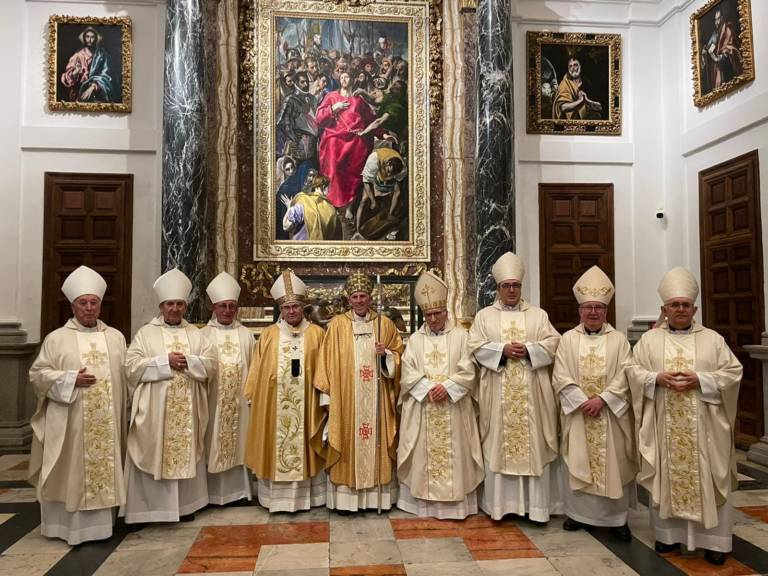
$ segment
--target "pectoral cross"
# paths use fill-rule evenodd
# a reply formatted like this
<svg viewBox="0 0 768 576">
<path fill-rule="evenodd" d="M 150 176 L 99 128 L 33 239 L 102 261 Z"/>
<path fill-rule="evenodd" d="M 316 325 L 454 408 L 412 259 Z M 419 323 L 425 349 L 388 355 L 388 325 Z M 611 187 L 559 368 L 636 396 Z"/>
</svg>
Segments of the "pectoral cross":
<svg viewBox="0 0 768 576">
<path fill-rule="evenodd" d="M 588 354 L 581 357 L 580 362 L 582 368 L 587 369 L 591 371 L 595 371 L 603 369 L 605 365 L 605 360 L 603 357 L 596 355 L 596 347 L 590 345 L 590 350 Z"/>
<path fill-rule="evenodd" d="M 96 348 L 96 344 L 91 341 L 90 346 L 91 350 L 81 355 L 82 362 L 87 366 L 94 368 L 99 368 L 105 365 L 107 361 L 107 354 L 99 351 Z"/>
<path fill-rule="evenodd" d="M 189 350 L 189 348 L 187 344 L 180 341 L 178 336 L 174 334 L 174 339 L 170 346 L 172 352 L 187 354 Z"/>
<path fill-rule="evenodd" d="M 219 351 L 220 355 L 227 356 L 235 354 L 238 350 L 238 346 L 232 341 L 229 335 L 226 335 L 223 343 L 219 345 Z"/>
<path fill-rule="evenodd" d="M 426 354 L 425 357 L 429 365 L 433 366 L 437 366 L 442 363 L 446 355 L 446 354 L 440 351 L 437 346 L 433 344 L 433 347 L 432 351 Z"/>
<path fill-rule="evenodd" d="M 669 359 L 665 362 L 667 371 L 674 372 L 683 372 L 692 370 L 693 366 L 693 360 L 685 356 L 682 348 L 678 346 L 675 346 L 677 355 Z"/>
<path fill-rule="evenodd" d="M 507 328 L 502 331 L 502 335 L 508 342 L 517 341 L 521 340 L 525 335 L 524 329 L 519 328 L 516 321 L 512 321 Z"/>
</svg>

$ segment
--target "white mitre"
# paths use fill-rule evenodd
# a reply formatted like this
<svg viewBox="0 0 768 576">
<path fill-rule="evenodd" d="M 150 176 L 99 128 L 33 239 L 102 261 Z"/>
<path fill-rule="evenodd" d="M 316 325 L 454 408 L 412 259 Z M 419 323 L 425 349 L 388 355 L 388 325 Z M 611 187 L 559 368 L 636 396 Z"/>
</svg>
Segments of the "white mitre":
<svg viewBox="0 0 768 576">
<path fill-rule="evenodd" d="M 597 266 L 593 266 L 581 276 L 573 286 L 573 291 L 578 303 L 580 304 L 593 301 L 602 303 L 607 306 L 612 300 L 615 290 L 610 278 Z"/>
<path fill-rule="evenodd" d="M 692 273 L 683 267 L 676 267 L 668 272 L 663 278 L 658 288 L 658 292 L 661 298 L 664 303 L 674 298 L 686 298 L 695 302 L 699 292 L 699 288 L 698 283 Z"/>
<path fill-rule="evenodd" d="M 432 272 L 426 271 L 420 275 L 415 286 L 415 300 L 424 313 L 434 310 L 446 309 L 447 303 L 448 288 L 444 281 Z"/>
<path fill-rule="evenodd" d="M 192 284 L 188 277 L 177 268 L 175 268 L 158 277 L 153 286 L 159 304 L 169 300 L 183 300 L 187 302 L 192 288 Z"/>
<path fill-rule="evenodd" d="M 212 303 L 215 304 L 222 301 L 230 300 L 237 301 L 242 288 L 232 276 L 223 270 L 207 286 L 206 291 Z"/>
<path fill-rule="evenodd" d="M 275 301 L 280 305 L 290 302 L 299 302 L 303 303 L 306 293 L 306 286 L 302 280 L 291 271 L 293 270 L 287 269 L 280 274 L 270 289 L 270 293 Z"/>
<path fill-rule="evenodd" d="M 101 300 L 107 288 L 107 284 L 103 277 L 95 271 L 86 266 L 80 266 L 67 277 L 62 285 L 61 290 L 69 301 L 72 302 L 81 296 L 87 294 L 92 294 L 96 296 Z"/>
<path fill-rule="evenodd" d="M 511 252 L 506 252 L 494 264 L 491 271 L 497 285 L 505 280 L 515 279 L 522 282 L 525 274 L 525 266 L 523 262 L 518 256 Z"/>
</svg>

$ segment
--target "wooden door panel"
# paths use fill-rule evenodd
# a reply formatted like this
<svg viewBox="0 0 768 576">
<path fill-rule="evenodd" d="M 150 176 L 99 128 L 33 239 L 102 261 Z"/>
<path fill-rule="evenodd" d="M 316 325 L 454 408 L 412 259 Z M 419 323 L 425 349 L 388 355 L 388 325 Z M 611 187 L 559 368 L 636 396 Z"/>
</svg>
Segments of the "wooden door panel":
<svg viewBox="0 0 768 576">
<path fill-rule="evenodd" d="M 541 292 L 541 305 L 547 311 L 554 326 L 562 333 L 578 323 L 577 305 L 572 290 L 573 285 L 580 275 L 594 265 L 600 266 L 609 276 L 613 277 L 613 219 L 612 184 L 539 184 Z M 609 321 L 613 322 L 614 308 L 612 302 L 609 312 Z"/>
<path fill-rule="evenodd" d="M 70 305 L 60 290 L 63 280 L 80 265 L 89 266 L 101 274 L 109 286 L 102 302 L 101 319 L 124 333 L 126 337 L 130 337 L 131 260 L 132 230 L 132 175 L 101 174 L 45 173 L 45 195 L 42 323 L 41 330 L 42 336 L 62 325 L 71 315 Z"/>
<path fill-rule="evenodd" d="M 702 272 L 702 314 L 704 324 L 721 334 L 745 368 L 740 390 L 737 419 L 737 441 L 742 448 L 758 440 L 763 433 L 763 416 L 762 371 L 759 361 L 751 359 L 743 349 L 745 345 L 759 343 L 764 326 L 762 247 L 759 196 L 759 176 L 757 152 L 752 152 L 699 173 L 701 266 Z"/>
</svg>

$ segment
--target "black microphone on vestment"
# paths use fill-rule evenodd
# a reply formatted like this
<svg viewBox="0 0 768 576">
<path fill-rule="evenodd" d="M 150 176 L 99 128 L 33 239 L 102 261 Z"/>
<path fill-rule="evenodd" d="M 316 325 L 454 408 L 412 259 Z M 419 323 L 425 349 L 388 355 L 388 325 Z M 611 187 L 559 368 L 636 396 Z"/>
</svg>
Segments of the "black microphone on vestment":
<svg viewBox="0 0 768 576">
<path fill-rule="evenodd" d="M 298 377 L 301 373 L 301 366 L 300 359 L 292 359 L 291 362 L 291 373 L 292 377 Z"/>
</svg>

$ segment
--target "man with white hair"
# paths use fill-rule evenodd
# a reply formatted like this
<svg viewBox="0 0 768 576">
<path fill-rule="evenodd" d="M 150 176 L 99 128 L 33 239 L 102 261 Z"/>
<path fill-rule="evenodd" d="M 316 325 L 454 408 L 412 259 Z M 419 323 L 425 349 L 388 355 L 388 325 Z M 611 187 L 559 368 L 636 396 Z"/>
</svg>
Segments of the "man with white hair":
<svg viewBox="0 0 768 576">
<path fill-rule="evenodd" d="M 323 329 L 307 321 L 303 313 L 307 286 L 290 270 L 284 270 L 271 286 L 271 294 L 280 309 L 280 319 L 261 334 L 246 385 L 246 394 L 251 402 L 251 421 L 246 449 L 246 462 L 258 479 L 258 497 L 260 504 L 272 512 L 294 512 L 324 505 L 326 501 L 325 451 L 322 436 L 325 414 L 320 405 L 320 392 L 313 387 L 320 349 L 324 335 Z"/>
<path fill-rule="evenodd" d="M 578 305 L 580 324 L 563 335 L 557 350 L 552 379 L 553 386 L 561 404 L 561 454 L 565 465 L 564 498 L 566 519 L 563 528 L 572 531 L 588 525 L 610 527 L 613 536 L 622 541 L 632 540 L 627 521 L 629 504 L 634 495 L 634 477 L 636 472 L 634 430 L 631 397 L 625 371 L 631 360 L 630 346 L 625 336 L 606 321 L 608 306 L 613 298 L 614 286 L 606 274 L 597 266 L 593 266 L 580 277 L 573 288 Z"/>
<path fill-rule="evenodd" d="M 399 405 L 402 413 L 399 433 L 398 462 L 398 477 L 400 484 L 398 507 L 410 513 L 442 519 L 462 519 L 478 511 L 476 489 L 484 478 L 483 461 L 473 400 L 477 397 L 476 367 L 466 351 L 467 331 L 448 320 L 447 302 L 448 286 L 432 272 L 424 272 L 415 285 L 415 299 L 425 315 L 426 322 L 409 340 L 402 359 Z"/>
<path fill-rule="evenodd" d="M 678 267 L 667 273 L 661 282 L 658 291 L 663 303 L 658 325 L 644 334 L 634 348 L 634 364 L 628 373 L 642 393 L 636 401 L 635 413 L 641 420 L 638 443 L 640 469 L 636 479 L 650 493 L 650 514 L 657 552 L 663 553 L 678 549 L 682 543 L 689 550 L 705 548 L 705 557 L 713 565 L 723 565 L 726 554 L 732 550 L 733 512 L 731 493 L 737 486 L 734 440 L 739 386 L 743 369 L 723 338 L 694 320 L 699 289 L 697 281 L 688 270 Z"/>
<path fill-rule="evenodd" d="M 558 455 L 557 420 L 557 406 L 549 375 L 549 366 L 553 363 L 560 336 L 551 324 L 546 312 L 522 299 L 522 283 L 525 272 L 524 264 L 514 253 L 506 252 L 491 268 L 497 287 L 497 297 L 493 304 L 478 311 L 471 329 L 468 346 L 480 366 L 479 403 L 479 426 L 485 464 L 484 496 L 480 507 L 496 521 L 511 513 L 541 523 L 548 522 L 551 513 L 560 513 L 561 506 L 555 462 Z"/>
<path fill-rule="evenodd" d="M 255 343 L 254 334 L 237 320 L 238 300 L 241 288 L 237 281 L 226 272 L 221 272 L 208 285 L 206 291 L 212 303 L 213 314 L 207 325 L 201 329 L 214 348 L 217 360 L 216 375 L 209 380 L 208 392 L 209 420 L 206 436 L 206 449 L 208 465 L 208 491 L 209 503 L 223 505 L 243 499 L 252 499 L 251 480 L 244 464 L 244 454 L 249 412 L 244 388 Z"/>
<path fill-rule="evenodd" d="M 44 536 L 63 539 L 70 545 L 111 537 L 116 508 L 125 502 L 121 449 L 124 427 L 125 385 L 122 372 L 126 349 L 124 335 L 99 320 L 102 299 L 108 285 L 96 271 L 81 265 L 65 279 L 61 289 L 71 304 L 73 317 L 46 337 L 29 373 L 31 383 L 38 398 L 37 410 L 31 420 L 33 434 L 30 464 L 30 482 L 36 486 L 41 509 L 41 532 Z"/>
<path fill-rule="evenodd" d="M 126 366 L 132 408 L 127 440 L 126 477 L 127 500 L 121 511 L 127 524 L 186 520 L 208 504 L 206 465 L 204 456 L 205 432 L 208 421 L 207 383 L 215 372 L 216 358 L 214 349 L 198 328 L 183 319 L 192 285 L 186 275 L 175 268 L 159 277 L 153 287 L 159 303 L 160 314 L 139 330 L 127 351 Z"/>
</svg>

